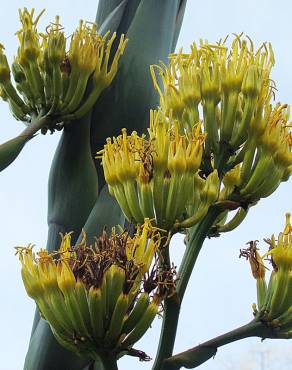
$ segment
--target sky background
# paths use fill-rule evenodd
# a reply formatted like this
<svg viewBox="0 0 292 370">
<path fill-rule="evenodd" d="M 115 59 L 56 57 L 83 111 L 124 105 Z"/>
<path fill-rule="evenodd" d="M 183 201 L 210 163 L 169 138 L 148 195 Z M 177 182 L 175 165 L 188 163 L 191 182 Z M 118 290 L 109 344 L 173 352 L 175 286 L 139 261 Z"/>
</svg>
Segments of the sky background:
<svg viewBox="0 0 292 370">
<path fill-rule="evenodd" d="M 191 280 L 183 303 L 175 351 L 181 351 L 248 322 L 252 317 L 251 305 L 256 299 L 255 282 L 251 276 L 248 264 L 242 259 L 238 259 L 239 251 L 249 240 L 259 239 L 277 233 L 283 228 L 284 215 L 291 207 L 291 182 L 282 184 L 278 190 L 270 197 L 261 201 L 256 207 L 252 208 L 245 222 L 233 232 L 215 239 L 206 241 Z M 0 228 L 2 239 L 0 247 L 1 298 L 0 302 L 0 322 L 1 332 L 0 341 L 1 355 L 0 370 L 21 370 L 30 334 L 34 308 L 34 302 L 27 297 L 20 276 L 20 264 L 15 256 L 13 247 L 31 242 L 40 247 L 45 246 L 47 231 L 46 219 L 47 205 L 47 183 L 49 167 L 59 138 L 59 132 L 51 136 L 40 135 L 29 143 L 14 164 L 1 173 L 0 186 Z M 189 0 L 178 45 L 186 50 L 192 41 L 197 41 L 201 38 L 214 42 L 227 34 L 245 32 L 259 45 L 263 41 L 272 41 L 277 63 L 271 75 L 278 85 L 277 101 L 292 103 L 292 71 L 291 67 L 292 39 L 291 17 L 292 2 L 285 0 L 244 0 L 199 1 Z M 68 35 L 72 32 L 80 18 L 94 20 L 98 1 L 82 0 L 19 1 L 11 0 L 2 2 L 0 16 L 0 42 L 4 44 L 10 61 L 16 50 L 16 38 L 14 34 L 18 27 L 18 7 L 36 7 L 36 11 L 47 8 L 40 25 L 45 26 L 59 13 Z M 247 339 L 220 349 L 216 357 L 199 368 L 203 370 L 237 369 L 242 370 L 266 370 L 291 369 L 290 365 L 284 363 L 292 348 L 292 342 L 267 340 L 262 344 L 259 339 Z M 0 101 L 0 142 L 4 142 L 18 134 L 24 128 L 10 116 L 7 104 Z M 162 319 L 157 319 L 152 328 L 136 347 L 142 349 L 154 358 Z M 136 359 L 129 358 L 120 360 L 120 370 L 151 369 L 151 363 L 138 363 Z M 174 262 L 178 263 L 183 252 L 184 246 L 180 237 L 176 237 L 171 250 Z"/>
</svg>

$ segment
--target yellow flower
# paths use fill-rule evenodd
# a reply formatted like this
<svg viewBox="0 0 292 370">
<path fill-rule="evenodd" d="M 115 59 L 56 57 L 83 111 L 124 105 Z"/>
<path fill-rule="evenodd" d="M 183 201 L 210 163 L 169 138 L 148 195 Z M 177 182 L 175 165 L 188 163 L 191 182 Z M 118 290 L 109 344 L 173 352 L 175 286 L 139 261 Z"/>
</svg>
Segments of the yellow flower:
<svg viewBox="0 0 292 370">
<path fill-rule="evenodd" d="M 192 135 L 188 135 L 188 141 L 186 151 L 186 159 L 187 171 L 188 171 L 193 174 L 194 173 L 199 169 L 202 160 L 203 150 L 203 144 L 205 139 L 205 135 L 201 133 L 201 125 L 199 122 L 193 129 Z"/>
<path fill-rule="evenodd" d="M 37 24 L 40 18 L 45 10 L 42 10 L 40 14 L 36 18 L 35 20 L 33 19 L 35 10 L 34 7 L 29 14 L 27 8 L 25 8 L 22 12 L 19 8 L 19 14 L 20 20 L 22 24 L 22 28 L 16 33 L 19 39 L 20 45 L 18 52 L 18 57 L 20 64 L 27 65 L 28 63 L 37 59 L 39 55 L 41 50 L 39 40 L 40 36 L 37 30 Z"/>
<path fill-rule="evenodd" d="M 181 97 L 178 89 L 176 85 L 175 78 L 173 71 L 175 70 L 175 63 L 172 63 L 169 68 L 162 64 L 162 66 L 151 66 L 150 69 L 155 89 L 157 90 L 160 96 L 160 103 L 162 108 L 167 114 L 171 114 L 175 118 L 180 118 L 183 113 L 184 109 L 184 103 Z M 158 83 L 155 69 L 157 70 L 159 75 L 162 80 L 164 88 L 163 93 Z"/>
<path fill-rule="evenodd" d="M 178 74 L 178 79 L 177 83 L 180 94 L 185 107 L 185 109 L 191 109 L 199 103 L 201 99 L 200 72 L 197 65 L 197 51 L 194 45 L 191 55 L 186 57 L 182 54 L 182 52 L 177 55 L 174 60 L 177 66 Z"/>
<path fill-rule="evenodd" d="M 42 48 L 47 48 L 48 52 L 48 59 L 50 63 L 60 65 L 65 58 L 66 50 L 66 40 L 64 32 L 62 27 L 60 23 L 60 17 L 56 15 L 56 19 L 54 24 L 52 24 L 50 28 L 48 26 L 47 30 L 48 34 L 43 39 L 47 41 L 42 44 Z"/>
<path fill-rule="evenodd" d="M 156 171 L 160 171 L 164 172 L 167 168 L 168 160 L 168 155 L 170 140 L 169 131 L 170 133 L 170 124 L 165 117 L 161 111 L 157 111 L 151 110 L 150 113 L 150 126 L 148 130 L 150 138 L 154 145 L 155 149 L 153 153 L 153 165 Z"/>
<path fill-rule="evenodd" d="M 274 234 L 271 239 L 271 243 L 272 249 L 264 255 L 271 255 L 274 262 L 279 269 L 290 270 L 291 272 L 292 266 L 292 235 L 291 218 L 291 214 L 287 212 L 286 217 L 286 222 L 285 227 L 283 232 L 278 235 L 278 238 L 276 242 Z"/>
<path fill-rule="evenodd" d="M 178 131 L 178 127 L 176 123 L 175 122 L 174 130 L 172 130 L 173 136 L 171 141 L 170 142 L 168 157 L 168 168 L 172 176 L 174 173 L 179 175 L 185 173 L 186 171 L 187 166 L 186 161 L 186 139 L 184 135 L 180 135 Z"/>
<path fill-rule="evenodd" d="M 288 167 L 292 164 L 291 141 L 291 135 L 290 128 L 288 122 L 290 111 L 288 104 L 283 105 L 277 104 L 275 108 L 271 113 L 270 118 L 263 134 L 259 139 L 259 142 L 263 148 L 269 153 L 275 155 L 275 161 L 280 162 L 278 163 L 284 167 Z"/>
<path fill-rule="evenodd" d="M 223 178 L 223 182 L 226 188 L 227 187 L 231 187 L 238 186 L 240 182 L 240 165 L 238 165 L 236 166 L 225 174 Z"/>
<path fill-rule="evenodd" d="M 91 74 L 95 70 L 97 63 L 99 51 L 104 45 L 105 39 L 98 35 L 96 29 L 96 24 L 89 24 L 81 20 L 79 26 L 73 34 L 71 38 L 69 52 L 69 58 L 72 68 L 76 68 L 87 72 L 85 73 Z"/>
<path fill-rule="evenodd" d="M 38 266 L 34 263 L 35 259 L 35 256 L 32 250 L 34 246 L 29 246 L 25 248 L 21 247 L 17 247 L 17 253 L 19 256 L 22 267 L 21 273 L 22 277 L 27 293 L 31 298 L 36 299 L 43 296 L 44 291 L 43 286 L 40 280 Z"/>
<path fill-rule="evenodd" d="M 111 38 L 108 41 L 109 31 L 102 39 L 100 47 L 98 49 L 98 53 L 97 64 L 94 72 L 92 77 L 94 85 L 100 88 L 100 87 L 105 88 L 110 85 L 115 76 L 117 72 L 118 66 L 119 61 L 124 51 L 128 41 L 128 39 L 125 39 L 124 35 L 121 36 L 118 46 L 113 58 L 111 65 L 109 67 L 109 61 L 111 50 L 112 45 L 116 37 L 116 33 L 113 33 Z"/>
</svg>

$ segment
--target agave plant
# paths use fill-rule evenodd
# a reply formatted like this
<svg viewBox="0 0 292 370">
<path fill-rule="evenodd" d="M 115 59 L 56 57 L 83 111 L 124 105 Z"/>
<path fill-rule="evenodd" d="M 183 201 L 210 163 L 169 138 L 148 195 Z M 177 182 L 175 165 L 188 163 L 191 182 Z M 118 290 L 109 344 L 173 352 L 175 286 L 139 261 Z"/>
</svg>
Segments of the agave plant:
<svg viewBox="0 0 292 370">
<path fill-rule="evenodd" d="M 39 133 L 63 131 L 50 170 L 48 192 L 48 230 L 47 247 L 38 251 L 31 245 L 15 247 L 20 260 L 22 278 L 27 294 L 36 302 L 36 313 L 24 366 L 25 370 L 44 369 L 117 369 L 118 358 L 129 355 L 144 360 L 151 360 L 138 343 L 157 315 L 163 316 L 160 340 L 152 370 L 166 370 L 197 367 L 215 355 L 220 346 L 250 336 L 265 338 L 291 338 L 291 303 L 289 299 L 291 267 L 291 223 L 287 214 L 284 232 L 267 240 L 270 249 L 261 256 L 254 241 L 240 254 L 249 260 L 257 283 L 258 303 L 253 308 L 254 319 L 246 325 L 181 353 L 173 355 L 180 309 L 191 274 L 205 239 L 234 230 L 246 217 L 250 208 L 273 193 L 281 183 L 288 180 L 292 170 L 292 139 L 288 104 L 272 103 L 276 88 L 270 74 L 275 61 L 271 45 L 264 43 L 257 50 L 252 41 L 241 34 L 228 41 L 192 43 L 189 53 L 175 50 L 186 4 L 185 0 L 100 0 L 95 23 L 81 20 L 72 36 L 67 38 L 59 16 L 42 33 L 37 26 L 43 12 L 36 16 L 34 11 L 20 10 L 21 27 L 17 34 L 20 43 L 10 68 L 2 44 L 0 48 L 0 91 L 2 99 L 7 102 L 14 117 L 26 126 L 21 134 L 0 146 L 0 167 L 2 171 L 15 160 L 25 145 Z M 171 257 L 171 239 L 177 232 L 185 235 L 185 253 L 177 272 Z M 269 255 L 273 269 L 268 286 L 265 279 L 265 259 Z"/>
</svg>

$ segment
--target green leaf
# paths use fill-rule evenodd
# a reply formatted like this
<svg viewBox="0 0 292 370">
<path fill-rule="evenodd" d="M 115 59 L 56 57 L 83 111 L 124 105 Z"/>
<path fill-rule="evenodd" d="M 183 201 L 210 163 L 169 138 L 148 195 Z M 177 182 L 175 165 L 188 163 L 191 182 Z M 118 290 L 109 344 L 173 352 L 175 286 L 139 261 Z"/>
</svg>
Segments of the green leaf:
<svg viewBox="0 0 292 370">
<path fill-rule="evenodd" d="M 126 0 L 123 0 L 106 18 L 98 29 L 98 34 L 103 35 L 108 31 L 109 31 L 113 32 L 117 30 L 121 22 L 122 17 L 126 6 Z"/>
<path fill-rule="evenodd" d="M 29 139 L 28 137 L 24 136 L 18 136 L 0 145 L 0 172 L 10 165 L 18 156 L 26 143 Z"/>
<path fill-rule="evenodd" d="M 120 34 L 127 34 L 130 27 L 136 14 L 136 12 L 140 4 L 143 0 L 132 0 L 130 1 L 128 0 L 127 3 L 122 20 L 118 29 L 117 28 L 117 33 Z"/>
<path fill-rule="evenodd" d="M 94 207 L 93 208 L 84 227 L 87 237 L 88 244 L 94 242 L 94 237 L 101 235 L 101 234 L 105 227 L 110 232 L 112 227 L 124 224 L 124 216 L 118 204 L 115 199 L 109 193 L 107 184 L 103 188 L 99 195 Z M 81 235 L 79 239 L 80 242 Z"/>
<path fill-rule="evenodd" d="M 176 23 L 173 41 L 172 48 L 172 50 L 175 50 L 180 32 L 184 16 L 187 0 L 181 0 L 179 5 L 176 19 Z"/>
<path fill-rule="evenodd" d="M 97 175 L 95 169 L 94 162 L 91 156 L 89 141 L 89 136 L 90 114 L 82 119 L 72 122 L 63 132 L 52 163 L 49 179 L 48 198 L 48 223 L 50 227 L 49 232 L 48 242 L 47 246 L 50 251 L 58 249 L 60 240 L 59 231 L 65 232 L 74 231 L 72 242 L 75 243 L 96 201 L 98 192 L 97 181 Z"/>
<path fill-rule="evenodd" d="M 121 60 L 118 73 L 113 83 L 102 95 L 95 106 L 92 117 L 91 139 L 93 152 L 101 148 L 105 142 L 106 138 L 119 134 L 122 127 L 126 127 L 129 131 L 136 130 L 141 133 L 149 124 L 149 109 L 155 107 L 158 103 L 158 95 L 154 90 L 149 69 L 150 64 L 156 64 L 160 60 L 167 62 L 168 55 L 172 50 L 178 8 L 180 1 L 176 0 L 160 1 L 154 0 L 128 2 L 117 34 L 126 31 L 129 41 L 124 54 Z M 130 15 L 133 18 L 127 31 Z"/>
<path fill-rule="evenodd" d="M 111 13 L 124 1 L 122 0 L 99 0 L 98 5 L 97 13 L 96 18 L 96 22 L 98 26 L 99 27 L 106 19 L 109 15 Z M 128 2 L 128 0 L 125 1 Z"/>
<path fill-rule="evenodd" d="M 24 370 L 69 370 L 79 370 L 85 366 L 89 361 L 88 359 L 79 357 L 60 346 L 54 337 L 48 324 L 41 318 L 31 339 L 29 349 L 25 359 Z"/>
</svg>

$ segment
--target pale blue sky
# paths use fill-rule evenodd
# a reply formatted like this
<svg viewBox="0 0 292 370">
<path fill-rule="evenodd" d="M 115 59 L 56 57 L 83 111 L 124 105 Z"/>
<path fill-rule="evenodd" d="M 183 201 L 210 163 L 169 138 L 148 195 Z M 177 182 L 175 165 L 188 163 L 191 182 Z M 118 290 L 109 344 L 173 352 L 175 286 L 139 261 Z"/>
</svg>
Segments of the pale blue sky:
<svg viewBox="0 0 292 370">
<path fill-rule="evenodd" d="M 0 250 L 1 295 L 0 316 L 1 335 L 0 340 L 1 355 L 0 370 L 21 370 L 26 351 L 35 304 L 26 296 L 21 280 L 19 263 L 14 255 L 14 246 L 31 242 L 42 248 L 46 243 L 47 180 L 50 163 L 59 137 L 58 134 L 37 137 L 27 146 L 13 165 L 0 174 L 0 215 L 2 240 Z M 283 184 L 270 198 L 263 200 L 251 210 L 247 220 L 234 232 L 206 242 L 193 275 L 183 306 L 176 346 L 176 351 L 181 351 L 200 342 L 245 323 L 251 319 L 251 305 L 255 300 L 255 284 L 250 274 L 248 265 L 242 260 L 238 260 L 239 248 L 252 239 L 261 239 L 273 232 L 278 233 L 283 225 L 285 212 L 292 208 L 291 182 Z M 178 46 L 182 46 L 186 50 L 192 41 L 204 37 L 213 42 L 229 33 L 245 31 L 257 44 L 263 41 L 272 41 L 277 62 L 272 75 L 278 86 L 277 99 L 288 103 L 292 103 L 292 30 L 291 25 L 292 3 L 288 0 L 244 0 L 199 1 L 189 0 Z M 38 10 L 47 9 L 41 23 L 45 26 L 58 13 L 69 35 L 81 17 L 93 21 L 97 6 L 96 1 L 88 0 L 79 1 L 75 0 L 25 1 L 10 0 L 2 3 L 0 17 L 0 42 L 5 45 L 7 54 L 11 60 L 16 50 L 16 39 L 13 33 L 18 29 L 17 7 L 34 7 Z M 235 368 L 239 370 L 238 359 L 248 358 L 251 350 L 268 351 L 273 347 L 291 347 L 291 342 L 278 341 L 277 343 L 269 341 L 262 345 L 258 339 L 249 339 L 220 349 L 215 359 L 201 366 L 201 370 L 223 370 L 230 359 L 234 359 Z M 7 105 L 0 101 L 0 143 L 16 135 L 23 127 L 10 116 Z M 155 353 L 161 321 L 157 319 L 152 328 L 137 346 L 153 357 Z M 152 365 L 140 363 L 134 358 L 120 360 L 120 370 L 150 369 Z M 172 247 L 173 258 L 178 261 L 185 247 L 178 236 Z M 251 365 L 250 370 L 261 369 L 256 365 Z M 276 370 L 278 367 L 269 367 L 269 370 Z M 246 365 L 243 369 L 249 369 Z"/>
</svg>

